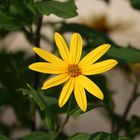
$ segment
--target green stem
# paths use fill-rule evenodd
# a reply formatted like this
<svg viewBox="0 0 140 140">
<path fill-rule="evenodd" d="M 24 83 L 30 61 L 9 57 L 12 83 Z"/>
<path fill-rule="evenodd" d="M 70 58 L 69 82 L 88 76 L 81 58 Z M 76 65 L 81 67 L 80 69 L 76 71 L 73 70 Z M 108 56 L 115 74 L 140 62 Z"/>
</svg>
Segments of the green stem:
<svg viewBox="0 0 140 140">
<path fill-rule="evenodd" d="M 67 123 L 70 117 L 70 112 L 72 101 L 72 97 L 70 97 L 67 111 L 66 117 L 63 123 L 59 129 L 57 134 L 57 138 L 58 137 Z"/>
</svg>

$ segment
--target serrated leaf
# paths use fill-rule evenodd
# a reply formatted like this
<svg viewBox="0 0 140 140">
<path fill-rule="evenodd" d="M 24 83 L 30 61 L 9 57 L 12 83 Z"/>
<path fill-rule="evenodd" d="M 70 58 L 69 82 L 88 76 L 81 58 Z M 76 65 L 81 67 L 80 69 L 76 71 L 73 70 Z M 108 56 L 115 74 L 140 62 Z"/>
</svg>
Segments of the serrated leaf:
<svg viewBox="0 0 140 140">
<path fill-rule="evenodd" d="M 53 14 L 59 17 L 66 18 L 71 18 L 76 16 L 79 14 L 76 11 L 77 8 L 75 4 L 74 0 L 69 0 L 65 2 L 55 1 L 45 1 L 37 2 L 36 1 L 35 6 L 41 14 L 48 15 Z"/>
</svg>

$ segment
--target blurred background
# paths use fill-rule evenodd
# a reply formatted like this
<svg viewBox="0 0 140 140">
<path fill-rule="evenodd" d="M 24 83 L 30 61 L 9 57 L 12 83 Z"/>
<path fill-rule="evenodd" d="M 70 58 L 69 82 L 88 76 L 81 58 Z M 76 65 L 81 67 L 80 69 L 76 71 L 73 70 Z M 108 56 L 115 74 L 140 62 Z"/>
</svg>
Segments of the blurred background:
<svg viewBox="0 0 140 140">
<path fill-rule="evenodd" d="M 16 139 L 31 132 L 32 121 L 30 109 L 30 99 L 17 91 L 20 88 L 26 87 L 26 83 L 33 85 L 33 81 L 34 73 L 28 69 L 28 65 L 35 61 L 34 57 L 35 55 L 32 49 L 34 43 L 31 43 L 29 35 L 24 28 L 11 30 L 2 28 L 0 30 L 0 134 L 4 134 L 14 139 Z M 112 0 L 108 1 L 100 0 L 76 0 L 77 10 L 79 15 L 73 18 L 65 20 L 54 15 L 47 16 L 43 16 L 43 22 L 41 30 L 41 47 L 53 52 L 55 51 L 54 39 L 53 34 L 61 28 L 61 32 L 63 32 L 67 41 L 69 42 L 71 34 L 75 29 L 70 29 L 68 25 L 73 24 L 83 25 L 90 29 L 96 30 L 99 33 L 105 34 L 114 43 L 122 47 L 128 47 L 140 50 L 140 11 L 132 7 L 132 6 L 129 0 Z M 122 128 L 119 133 L 119 135 L 125 135 L 133 137 L 136 140 L 140 140 L 140 98 L 138 98 L 131 104 L 132 95 L 135 89 L 140 93 L 138 81 L 135 85 L 135 77 L 140 77 L 140 63 L 131 63 L 119 66 L 104 74 L 107 80 L 106 85 L 110 95 L 108 100 L 109 106 L 113 107 L 114 115 L 115 113 L 118 118 L 114 121 L 119 122 L 119 116 L 123 116 L 129 103 L 131 106 L 125 118 L 127 123 L 126 127 L 132 127 L 132 131 L 136 128 L 135 132 L 131 132 L 126 128 Z M 90 111 L 77 117 L 71 117 L 63 132 L 68 135 L 74 134 L 77 132 L 86 132 L 91 133 L 99 131 L 111 132 L 113 127 L 107 109 L 102 107 Z M 38 110 L 35 113 L 36 128 L 39 129 L 42 123 Z M 61 123 L 66 114 L 59 114 L 60 123 Z M 0 9 L 4 8 L 2 0 L 0 1 Z M 45 78 L 41 75 L 40 81 Z M 41 81 L 38 87 L 43 83 Z M 89 44 L 92 43 L 89 39 Z M 30 21 L 30 14 L 28 19 Z M 95 43 L 95 47 L 96 45 L 99 43 Z M 70 32 L 66 32 L 70 30 Z"/>
</svg>

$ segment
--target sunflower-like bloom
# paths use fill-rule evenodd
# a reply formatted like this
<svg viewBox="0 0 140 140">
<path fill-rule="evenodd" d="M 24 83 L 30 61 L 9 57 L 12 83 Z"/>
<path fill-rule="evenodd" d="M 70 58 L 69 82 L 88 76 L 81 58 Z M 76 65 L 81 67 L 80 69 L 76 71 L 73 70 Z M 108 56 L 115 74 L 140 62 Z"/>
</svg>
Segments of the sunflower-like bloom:
<svg viewBox="0 0 140 140">
<path fill-rule="evenodd" d="M 34 52 L 40 56 L 42 58 L 48 62 L 40 62 L 34 63 L 29 66 L 29 69 L 39 72 L 49 74 L 53 74 L 57 75 L 43 83 L 42 90 L 47 89 L 58 85 L 64 83 L 58 102 L 60 107 L 64 106 L 65 104 L 68 100 L 73 91 L 74 91 L 74 95 L 77 103 L 81 110 L 86 111 L 87 107 L 87 100 L 85 90 L 86 90 L 93 95 L 101 100 L 103 100 L 104 97 L 102 92 L 97 85 L 93 82 L 87 77 L 84 75 L 90 75 L 99 74 L 107 71 L 114 67 L 118 62 L 114 59 L 110 59 L 103 61 L 95 63 L 99 58 L 103 56 L 110 47 L 110 45 L 108 44 L 104 44 L 100 46 L 93 50 L 84 57 L 81 60 L 82 48 L 82 39 L 80 35 L 81 34 L 75 33 L 73 34 L 71 40 L 69 49 L 66 43 L 62 36 L 58 33 L 55 33 L 55 41 L 62 59 L 61 59 L 49 52 L 40 48 L 36 48 L 36 47 L 33 48 Z"/>
</svg>

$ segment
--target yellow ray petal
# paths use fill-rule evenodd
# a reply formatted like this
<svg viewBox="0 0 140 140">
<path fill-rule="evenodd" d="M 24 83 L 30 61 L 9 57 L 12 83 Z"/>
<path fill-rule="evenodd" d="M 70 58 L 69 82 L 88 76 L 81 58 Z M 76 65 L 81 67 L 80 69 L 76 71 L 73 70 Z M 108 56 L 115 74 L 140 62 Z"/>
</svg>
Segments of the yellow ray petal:
<svg viewBox="0 0 140 140">
<path fill-rule="evenodd" d="M 40 48 L 34 47 L 33 48 L 34 52 L 40 56 L 40 57 L 49 62 L 55 63 L 59 64 L 58 63 L 61 65 L 68 65 L 66 63 L 59 58 L 48 51 Z"/>
<path fill-rule="evenodd" d="M 29 64 L 29 69 L 39 72 L 44 73 L 53 74 L 57 74 L 66 73 L 67 72 L 67 68 L 62 65 L 63 66 L 59 65 L 50 63 L 42 62 L 36 62 L 38 63 L 34 63 L 30 65 Z"/>
<path fill-rule="evenodd" d="M 48 89 L 48 88 L 56 86 L 63 83 L 69 79 L 70 77 L 66 74 L 61 74 L 59 75 L 54 77 L 44 82 L 42 89 Z"/>
<path fill-rule="evenodd" d="M 94 65 L 89 65 L 89 67 L 84 67 L 86 68 L 81 69 L 82 74 L 85 75 L 90 75 L 102 73 L 107 71 L 114 67 L 116 65 L 117 65 L 118 62 L 117 61 L 113 59 L 109 59 L 109 60 L 102 61 L 97 63 L 92 64 Z"/>
<path fill-rule="evenodd" d="M 95 49 L 89 53 L 80 61 L 79 66 L 79 67 L 83 68 L 87 65 L 88 65 L 92 64 L 105 54 L 107 50 L 111 47 L 109 44 L 104 44 L 100 46 Z"/>
<path fill-rule="evenodd" d="M 90 80 L 90 79 L 85 76 L 81 75 L 79 75 L 78 78 L 79 81 L 82 86 L 90 93 L 100 99 L 103 100 L 104 97 L 102 92 L 97 85 Z"/>
<path fill-rule="evenodd" d="M 69 80 L 64 86 L 61 92 L 59 99 L 59 106 L 61 107 L 66 103 L 70 96 L 73 90 L 74 86 L 74 79 L 72 76 Z"/>
<path fill-rule="evenodd" d="M 62 36 L 58 33 L 55 33 L 55 41 L 57 46 L 59 50 L 59 52 L 64 61 L 68 63 L 69 65 L 69 51 L 66 43 Z"/>
<path fill-rule="evenodd" d="M 85 112 L 87 108 L 87 100 L 85 91 L 83 87 L 79 82 L 80 82 L 78 78 L 79 77 L 75 78 L 74 94 L 76 100 L 78 105 L 81 109 L 82 110 Z"/>
<path fill-rule="evenodd" d="M 70 63 L 73 64 L 78 64 L 81 57 L 82 49 L 82 39 L 80 35 L 81 34 L 75 33 L 72 35 L 72 37 L 70 45 Z"/>
</svg>

